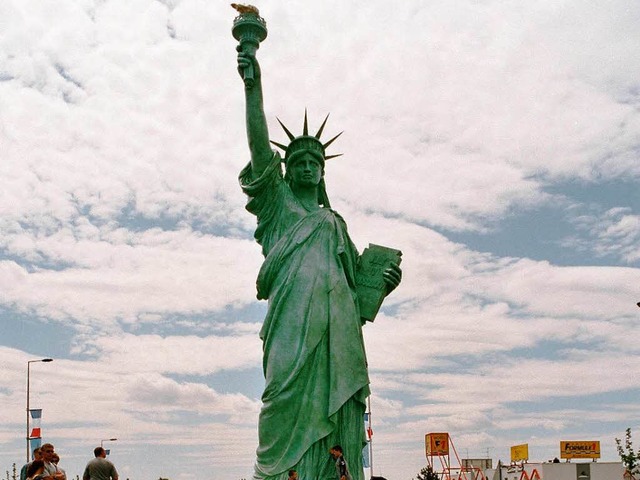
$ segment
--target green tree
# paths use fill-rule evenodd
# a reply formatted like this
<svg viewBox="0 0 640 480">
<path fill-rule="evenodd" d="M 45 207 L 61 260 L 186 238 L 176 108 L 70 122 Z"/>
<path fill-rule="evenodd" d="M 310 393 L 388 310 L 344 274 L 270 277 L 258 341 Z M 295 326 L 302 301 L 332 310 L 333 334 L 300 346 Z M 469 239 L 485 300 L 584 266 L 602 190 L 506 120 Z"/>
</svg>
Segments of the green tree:
<svg viewBox="0 0 640 480">
<path fill-rule="evenodd" d="M 415 478 L 415 480 L 440 480 L 440 478 L 437 473 L 434 472 L 431 466 L 425 466 L 427 467 L 422 468 Z"/>
<path fill-rule="evenodd" d="M 631 428 L 627 428 L 625 433 L 624 446 L 622 444 L 622 440 L 617 438 L 615 440 L 618 453 L 624 466 L 629 474 L 630 478 L 636 478 L 632 475 L 639 465 L 640 461 L 640 449 L 636 452 L 634 452 L 632 442 Z"/>
</svg>

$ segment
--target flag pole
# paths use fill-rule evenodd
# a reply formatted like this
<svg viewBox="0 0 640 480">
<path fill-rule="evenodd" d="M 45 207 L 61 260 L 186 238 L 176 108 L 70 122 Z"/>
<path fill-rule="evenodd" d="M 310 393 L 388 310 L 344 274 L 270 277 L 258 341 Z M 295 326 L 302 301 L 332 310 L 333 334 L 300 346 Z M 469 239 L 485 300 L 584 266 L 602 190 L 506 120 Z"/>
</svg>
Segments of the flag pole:
<svg viewBox="0 0 640 480">
<path fill-rule="evenodd" d="M 370 474 L 370 478 L 374 477 L 373 476 L 373 446 L 372 448 L 373 439 L 371 434 L 372 430 L 371 402 L 371 395 L 367 398 L 369 414 L 368 417 L 369 422 L 367 435 L 369 438 L 369 454 Z"/>
</svg>

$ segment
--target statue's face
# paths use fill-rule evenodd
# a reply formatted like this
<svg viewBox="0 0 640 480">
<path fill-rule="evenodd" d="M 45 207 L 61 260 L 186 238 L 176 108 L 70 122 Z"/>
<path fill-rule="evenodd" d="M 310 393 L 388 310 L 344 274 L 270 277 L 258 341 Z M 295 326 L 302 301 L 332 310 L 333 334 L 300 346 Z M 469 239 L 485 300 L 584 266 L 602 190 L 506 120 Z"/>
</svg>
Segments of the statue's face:
<svg viewBox="0 0 640 480">
<path fill-rule="evenodd" d="M 299 186 L 306 187 L 317 186 L 323 177 L 324 171 L 322 164 L 317 158 L 309 153 L 304 153 L 295 159 L 292 163 L 288 165 L 287 170 L 292 182 Z"/>
</svg>

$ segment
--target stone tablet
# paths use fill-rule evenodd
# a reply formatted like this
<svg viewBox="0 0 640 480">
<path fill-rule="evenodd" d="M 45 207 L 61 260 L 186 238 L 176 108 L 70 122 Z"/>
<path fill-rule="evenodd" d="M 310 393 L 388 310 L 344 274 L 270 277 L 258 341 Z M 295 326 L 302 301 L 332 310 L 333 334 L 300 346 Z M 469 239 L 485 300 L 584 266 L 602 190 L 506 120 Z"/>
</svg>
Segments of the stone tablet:
<svg viewBox="0 0 640 480">
<path fill-rule="evenodd" d="M 395 264 L 399 265 L 401 261 L 402 252 L 398 250 L 374 244 L 369 244 L 369 247 L 364 250 L 360 258 L 356 274 L 356 290 L 359 302 L 361 318 L 367 321 L 373 322 L 378 311 L 387 293 L 383 273 L 391 264 Z"/>
</svg>

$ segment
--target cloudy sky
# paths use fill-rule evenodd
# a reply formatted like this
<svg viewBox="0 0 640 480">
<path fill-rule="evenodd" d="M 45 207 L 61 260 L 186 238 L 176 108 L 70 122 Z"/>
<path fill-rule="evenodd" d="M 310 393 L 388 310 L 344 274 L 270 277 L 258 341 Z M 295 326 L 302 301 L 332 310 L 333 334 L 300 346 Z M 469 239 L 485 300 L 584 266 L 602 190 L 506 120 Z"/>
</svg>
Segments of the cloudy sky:
<svg viewBox="0 0 640 480">
<path fill-rule="evenodd" d="M 286 141 L 275 116 L 300 134 L 305 107 L 313 130 L 330 111 L 326 136 L 346 131 L 329 151 L 345 155 L 327 163 L 327 186 L 333 207 L 342 214 L 360 251 L 372 242 L 403 250 L 404 284 L 389 297 L 380 316 L 364 328 L 371 374 L 375 475 L 408 480 L 425 465 L 424 434 L 449 431 L 459 455 L 509 460 L 509 446 L 528 442 L 531 461 L 557 457 L 561 440 L 601 440 L 603 460 L 616 460 L 614 439 L 630 427 L 640 434 L 640 193 L 640 3 L 633 0 L 590 1 L 446 0 L 285 2 L 273 0 L 257 4 L 270 30 L 259 52 L 264 74 L 265 108 L 273 140 Z M 252 236 L 256 220 L 246 212 L 236 176 L 247 160 L 243 87 L 235 66 L 235 41 L 229 32 L 235 13 L 226 0 L 0 0 L 0 472 L 25 460 L 25 396 L 27 361 L 51 356 L 55 362 L 31 364 L 31 406 L 43 408 L 43 437 L 54 444 L 70 477 L 80 473 L 101 439 L 113 438 L 111 457 L 125 479 L 238 479 L 251 476 L 262 385 L 259 332 L 266 305 L 255 300 L 255 280 L 262 258 Z"/>
</svg>

